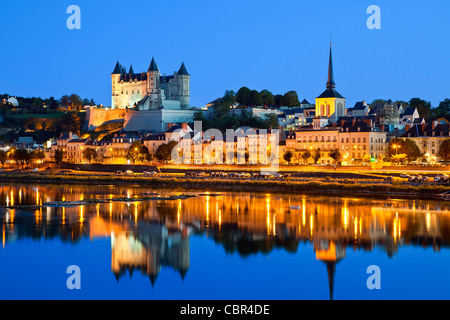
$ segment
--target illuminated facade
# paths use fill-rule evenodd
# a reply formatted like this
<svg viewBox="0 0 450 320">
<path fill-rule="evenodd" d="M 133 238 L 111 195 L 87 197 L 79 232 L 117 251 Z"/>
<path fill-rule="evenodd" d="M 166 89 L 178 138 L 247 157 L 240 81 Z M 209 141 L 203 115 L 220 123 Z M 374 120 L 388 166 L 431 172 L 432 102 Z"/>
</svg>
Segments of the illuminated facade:
<svg viewBox="0 0 450 320">
<path fill-rule="evenodd" d="M 184 64 L 182 64 L 178 72 L 174 72 L 173 76 L 162 76 L 154 59 L 153 58 L 147 72 L 135 73 L 131 65 L 128 72 L 118 61 L 111 76 L 112 82 L 112 102 L 111 106 L 113 109 L 120 108 L 131 108 L 136 106 L 140 110 L 157 110 L 162 107 L 169 108 L 185 108 L 190 106 L 190 76 Z"/>
</svg>

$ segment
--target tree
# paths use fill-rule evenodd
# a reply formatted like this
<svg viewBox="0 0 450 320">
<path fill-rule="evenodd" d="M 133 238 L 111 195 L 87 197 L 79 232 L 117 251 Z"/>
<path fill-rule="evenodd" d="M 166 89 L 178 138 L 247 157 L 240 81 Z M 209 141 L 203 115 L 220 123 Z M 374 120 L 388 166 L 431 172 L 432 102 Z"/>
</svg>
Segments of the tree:
<svg viewBox="0 0 450 320">
<path fill-rule="evenodd" d="M 76 94 L 71 94 L 69 97 L 70 109 L 73 110 L 80 110 L 83 105 L 83 102 L 81 98 Z"/>
<path fill-rule="evenodd" d="M 263 101 L 260 94 L 257 90 L 252 90 L 249 97 L 248 104 L 251 106 L 259 106 L 263 104 Z"/>
<path fill-rule="evenodd" d="M 288 91 L 284 96 L 284 101 L 288 107 L 296 107 L 300 106 L 300 104 L 297 93 L 296 91 Z"/>
<path fill-rule="evenodd" d="M 409 101 L 409 105 L 418 109 L 419 115 L 423 118 L 428 122 L 432 114 L 431 103 L 428 101 L 423 100 L 418 98 L 413 98 Z"/>
<path fill-rule="evenodd" d="M 286 162 L 288 162 L 289 165 L 292 159 L 293 155 L 293 153 L 291 151 L 287 151 L 284 155 L 283 157 Z"/>
<path fill-rule="evenodd" d="M 313 157 L 314 162 L 316 165 L 321 157 L 321 154 L 320 149 L 319 147 L 318 149 L 314 150 Z"/>
<path fill-rule="evenodd" d="M 270 106 L 274 105 L 274 99 L 273 95 L 270 91 L 266 90 L 262 90 L 260 93 L 260 95 L 262 99 L 262 104 L 266 106 Z"/>
<path fill-rule="evenodd" d="M 70 104 L 69 96 L 67 95 L 63 95 L 60 100 L 60 103 L 62 107 L 68 108 Z"/>
<path fill-rule="evenodd" d="M 4 166 L 4 165 L 8 159 L 8 153 L 6 151 L 2 150 L 0 150 L 0 161 L 2 165 L 3 168 Z"/>
<path fill-rule="evenodd" d="M 64 154 L 63 150 L 59 149 L 55 150 L 54 158 L 53 156 L 55 162 L 57 163 L 59 168 L 60 168 L 60 166 L 64 159 Z"/>
<path fill-rule="evenodd" d="M 132 145 L 128 148 L 126 158 L 134 163 L 136 163 L 136 161 L 144 161 L 149 158 L 148 157 L 149 151 L 147 147 L 143 145 L 140 141 L 136 141 L 131 144 Z"/>
<path fill-rule="evenodd" d="M 159 146 L 155 152 L 154 156 L 159 160 L 163 162 L 165 162 L 171 160 L 171 156 L 173 148 L 178 144 L 176 141 L 171 141 L 167 144 L 162 144 Z"/>
<path fill-rule="evenodd" d="M 28 163 L 32 160 L 30 151 L 29 153 L 26 149 L 19 149 L 15 151 L 13 155 L 13 158 L 17 165 L 21 164 L 23 170 L 25 162 L 26 163 Z"/>
<path fill-rule="evenodd" d="M 304 152 L 301 157 L 302 157 L 302 158 L 307 165 L 308 158 L 309 160 L 311 157 L 312 156 L 310 151 L 308 150 Z"/>
<path fill-rule="evenodd" d="M 396 154 L 391 157 L 391 160 L 396 163 L 401 163 L 405 162 L 408 158 L 407 154 L 402 153 L 400 154 Z"/>
<path fill-rule="evenodd" d="M 232 90 L 226 90 L 224 95 L 223 99 L 227 104 L 234 105 L 236 104 L 236 96 L 234 91 Z"/>
<path fill-rule="evenodd" d="M 371 109 L 375 108 L 377 105 L 378 104 L 384 104 L 388 102 L 387 100 L 381 99 L 376 99 L 372 101 L 373 102 L 369 104 L 370 108 Z"/>
<path fill-rule="evenodd" d="M 362 159 L 364 163 L 370 163 L 372 159 L 372 158 L 369 154 L 365 154 L 363 157 L 363 159 Z"/>
<path fill-rule="evenodd" d="M 336 164 L 341 161 L 342 157 L 341 152 L 340 153 L 339 149 L 335 149 L 331 151 L 329 155 L 335 162 Z"/>
<path fill-rule="evenodd" d="M 68 132 L 70 131 L 78 133 L 81 127 L 81 120 L 79 116 L 74 112 L 68 112 L 59 118 L 55 125 L 56 125 L 56 130 L 58 134 L 64 132 Z"/>
<path fill-rule="evenodd" d="M 441 144 L 439 150 L 439 155 L 443 161 L 450 161 L 450 139 L 445 139 Z"/>
<path fill-rule="evenodd" d="M 449 100 L 448 98 L 442 101 L 441 101 L 438 107 L 432 110 L 432 117 L 433 119 L 437 119 L 441 117 L 450 118 L 450 98 Z"/>
<path fill-rule="evenodd" d="M 250 99 L 251 90 L 250 89 L 246 87 L 241 87 L 236 94 L 236 102 L 242 105 L 247 105 Z"/>
<path fill-rule="evenodd" d="M 278 94 L 274 96 L 274 102 L 275 106 L 280 107 L 288 105 L 285 103 L 285 99 L 283 95 Z"/>
<path fill-rule="evenodd" d="M 387 152 L 390 159 L 391 157 L 391 160 L 393 156 L 399 154 L 399 153 L 406 154 L 407 156 L 407 160 L 411 162 L 417 160 L 421 155 L 420 149 L 414 141 L 410 139 L 402 140 L 404 139 L 393 139 L 389 144 Z"/>
<path fill-rule="evenodd" d="M 87 148 L 84 149 L 82 153 L 84 159 L 86 159 L 90 164 L 97 156 L 97 151 L 95 149 L 87 147 Z"/>
<path fill-rule="evenodd" d="M 45 150 L 36 150 L 34 152 L 33 150 L 32 158 L 35 160 L 44 162 L 43 161 L 45 160 L 46 156 L 46 155 L 44 151 Z"/>
</svg>

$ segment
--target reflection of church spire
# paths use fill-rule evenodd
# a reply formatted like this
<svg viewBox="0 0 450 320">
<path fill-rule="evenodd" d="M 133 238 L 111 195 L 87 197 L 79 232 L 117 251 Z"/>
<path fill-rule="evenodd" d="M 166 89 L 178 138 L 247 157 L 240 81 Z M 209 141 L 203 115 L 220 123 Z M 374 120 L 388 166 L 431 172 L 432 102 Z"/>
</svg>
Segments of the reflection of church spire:
<svg viewBox="0 0 450 320">
<path fill-rule="evenodd" d="M 336 262 L 334 261 L 328 261 L 330 262 L 326 262 L 327 267 L 328 279 L 329 284 L 330 300 L 333 300 L 334 284 L 334 278 L 336 267 Z"/>
<path fill-rule="evenodd" d="M 181 269 L 179 270 L 182 280 L 184 280 L 188 270 L 186 269 Z"/>
<path fill-rule="evenodd" d="M 150 274 L 149 276 L 150 282 L 151 280 L 152 287 L 153 287 L 157 279 L 158 275 L 159 274 Z"/>
</svg>

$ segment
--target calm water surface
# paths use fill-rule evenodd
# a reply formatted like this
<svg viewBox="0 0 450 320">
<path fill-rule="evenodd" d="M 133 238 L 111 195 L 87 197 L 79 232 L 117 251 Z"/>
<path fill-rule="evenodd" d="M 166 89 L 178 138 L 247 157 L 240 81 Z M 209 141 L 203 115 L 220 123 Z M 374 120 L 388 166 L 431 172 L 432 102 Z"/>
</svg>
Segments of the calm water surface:
<svg viewBox="0 0 450 320">
<path fill-rule="evenodd" d="M 151 191 L 163 196 L 193 193 L 198 196 L 187 200 L 101 203 L 75 207 L 48 207 L 37 210 L 0 208 L 2 243 L 0 251 L 0 298 L 115 299 L 380 299 L 410 299 L 425 298 L 450 299 L 450 218 L 450 206 L 448 202 L 389 199 L 348 198 L 296 194 L 192 191 L 113 186 L 29 185 L 0 185 L 0 206 L 33 205 L 59 200 L 105 199 L 123 197 L 138 198 Z M 67 268 L 70 264 L 81 267 L 81 291 L 71 291 L 66 288 Z M 367 267 L 377 264 L 381 270 L 381 290 L 367 290 Z"/>
</svg>

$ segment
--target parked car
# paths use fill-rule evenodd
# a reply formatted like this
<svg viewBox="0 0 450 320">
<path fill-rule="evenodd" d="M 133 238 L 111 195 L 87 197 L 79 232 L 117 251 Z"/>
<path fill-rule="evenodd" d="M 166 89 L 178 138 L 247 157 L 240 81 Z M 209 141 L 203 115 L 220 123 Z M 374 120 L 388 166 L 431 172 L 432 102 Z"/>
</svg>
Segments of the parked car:
<svg viewBox="0 0 450 320">
<path fill-rule="evenodd" d="M 449 180 L 449 176 L 446 174 L 439 174 L 434 178 L 434 182 L 448 182 Z"/>
<path fill-rule="evenodd" d="M 10 172 L 14 173 L 20 173 L 23 171 L 20 169 L 15 169 Z"/>
<path fill-rule="evenodd" d="M 30 171 L 32 172 L 39 172 L 39 169 L 37 168 L 35 168 Z"/>
<path fill-rule="evenodd" d="M 122 175 L 123 173 L 124 172 L 117 170 L 119 171 L 115 171 L 115 175 Z"/>
<path fill-rule="evenodd" d="M 399 175 L 401 176 L 399 177 L 404 178 L 409 178 L 409 175 L 405 173 L 403 173 Z"/>
<path fill-rule="evenodd" d="M 143 174 L 145 176 L 155 176 L 157 173 L 154 171 L 150 172 L 148 171 L 144 171 Z"/>
<path fill-rule="evenodd" d="M 125 174 L 128 175 L 133 175 L 134 174 L 132 170 L 126 170 Z"/>
</svg>

